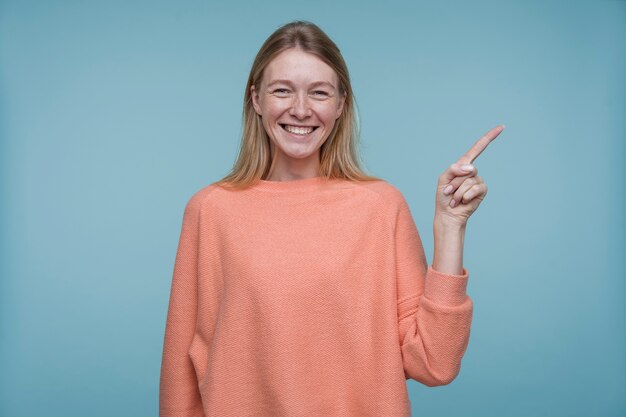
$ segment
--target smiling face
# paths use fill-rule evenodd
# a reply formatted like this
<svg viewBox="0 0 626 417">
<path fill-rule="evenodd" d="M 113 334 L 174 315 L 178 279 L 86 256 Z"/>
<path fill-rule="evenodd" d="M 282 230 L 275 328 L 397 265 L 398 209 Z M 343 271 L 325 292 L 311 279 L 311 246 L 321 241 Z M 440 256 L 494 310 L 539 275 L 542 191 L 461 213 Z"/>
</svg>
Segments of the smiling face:
<svg viewBox="0 0 626 417">
<path fill-rule="evenodd" d="M 316 173 L 319 166 L 319 149 L 329 136 L 337 119 L 341 114 L 346 97 L 340 93 L 338 76 L 332 68 L 315 55 L 305 52 L 298 48 L 290 48 L 278 54 L 265 68 L 258 90 L 252 85 L 251 96 L 255 111 L 261 116 L 264 127 L 272 143 L 273 150 L 276 154 L 276 169 L 280 176 L 304 176 Z"/>
</svg>

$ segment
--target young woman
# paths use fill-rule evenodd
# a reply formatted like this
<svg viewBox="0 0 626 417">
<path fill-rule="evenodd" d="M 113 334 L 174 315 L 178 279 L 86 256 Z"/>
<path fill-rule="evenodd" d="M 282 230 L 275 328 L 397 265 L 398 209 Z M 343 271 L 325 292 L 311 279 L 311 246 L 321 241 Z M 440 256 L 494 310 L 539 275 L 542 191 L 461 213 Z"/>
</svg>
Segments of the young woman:
<svg viewBox="0 0 626 417">
<path fill-rule="evenodd" d="M 186 205 L 173 275 L 164 342 L 160 384 L 160 416 L 410 416 L 411 408 L 405 380 L 411 378 L 430 386 L 449 384 L 457 375 L 469 340 L 473 304 L 466 292 L 468 272 L 461 264 L 466 221 L 484 198 L 488 189 L 471 163 L 504 128 L 495 127 L 438 178 L 434 226 L 435 246 L 433 263 L 428 265 L 422 243 L 403 193 L 388 182 L 364 173 L 359 164 L 353 96 L 348 71 L 339 49 L 317 25 L 299 20 L 281 27 L 264 42 L 252 66 L 244 96 L 244 127 L 240 152 L 230 174 L 196 192 Z"/>
</svg>

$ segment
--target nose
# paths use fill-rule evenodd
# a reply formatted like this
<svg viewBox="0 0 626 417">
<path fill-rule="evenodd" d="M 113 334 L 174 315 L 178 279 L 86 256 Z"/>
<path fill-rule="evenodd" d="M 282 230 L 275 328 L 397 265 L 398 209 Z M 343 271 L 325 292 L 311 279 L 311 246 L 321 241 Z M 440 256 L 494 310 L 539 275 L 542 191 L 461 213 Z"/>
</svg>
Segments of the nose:
<svg viewBox="0 0 626 417">
<path fill-rule="evenodd" d="M 312 112 L 308 100 L 308 95 L 301 93 L 294 95 L 289 113 L 293 116 L 299 119 L 302 119 L 310 116 Z"/>
</svg>

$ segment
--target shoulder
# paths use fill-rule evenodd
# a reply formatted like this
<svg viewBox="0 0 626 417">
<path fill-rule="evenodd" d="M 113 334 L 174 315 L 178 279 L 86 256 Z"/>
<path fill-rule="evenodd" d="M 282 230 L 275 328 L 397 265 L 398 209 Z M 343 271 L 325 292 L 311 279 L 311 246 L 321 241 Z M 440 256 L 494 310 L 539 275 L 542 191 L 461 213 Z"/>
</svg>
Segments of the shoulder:
<svg viewBox="0 0 626 417">
<path fill-rule="evenodd" d="M 205 186 L 198 190 L 194 191 L 187 201 L 185 208 L 185 212 L 194 213 L 198 213 L 201 209 L 211 198 L 219 187 L 214 183 Z"/>
<path fill-rule="evenodd" d="M 366 192 L 370 193 L 375 197 L 383 200 L 387 204 L 397 206 L 405 203 L 405 198 L 402 192 L 393 184 L 385 180 L 379 180 L 375 181 L 361 181 L 357 182 L 357 186 L 361 188 Z"/>
</svg>

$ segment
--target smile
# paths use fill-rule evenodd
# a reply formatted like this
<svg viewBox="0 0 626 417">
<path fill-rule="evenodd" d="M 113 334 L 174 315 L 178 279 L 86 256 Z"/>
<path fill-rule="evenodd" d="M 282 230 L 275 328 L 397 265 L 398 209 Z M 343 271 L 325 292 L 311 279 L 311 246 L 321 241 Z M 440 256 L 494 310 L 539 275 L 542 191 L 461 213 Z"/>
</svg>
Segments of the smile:
<svg viewBox="0 0 626 417">
<path fill-rule="evenodd" d="M 305 136 L 317 129 L 317 126 L 297 126 L 282 124 L 280 124 L 281 127 L 288 132 L 296 135 Z"/>
</svg>

